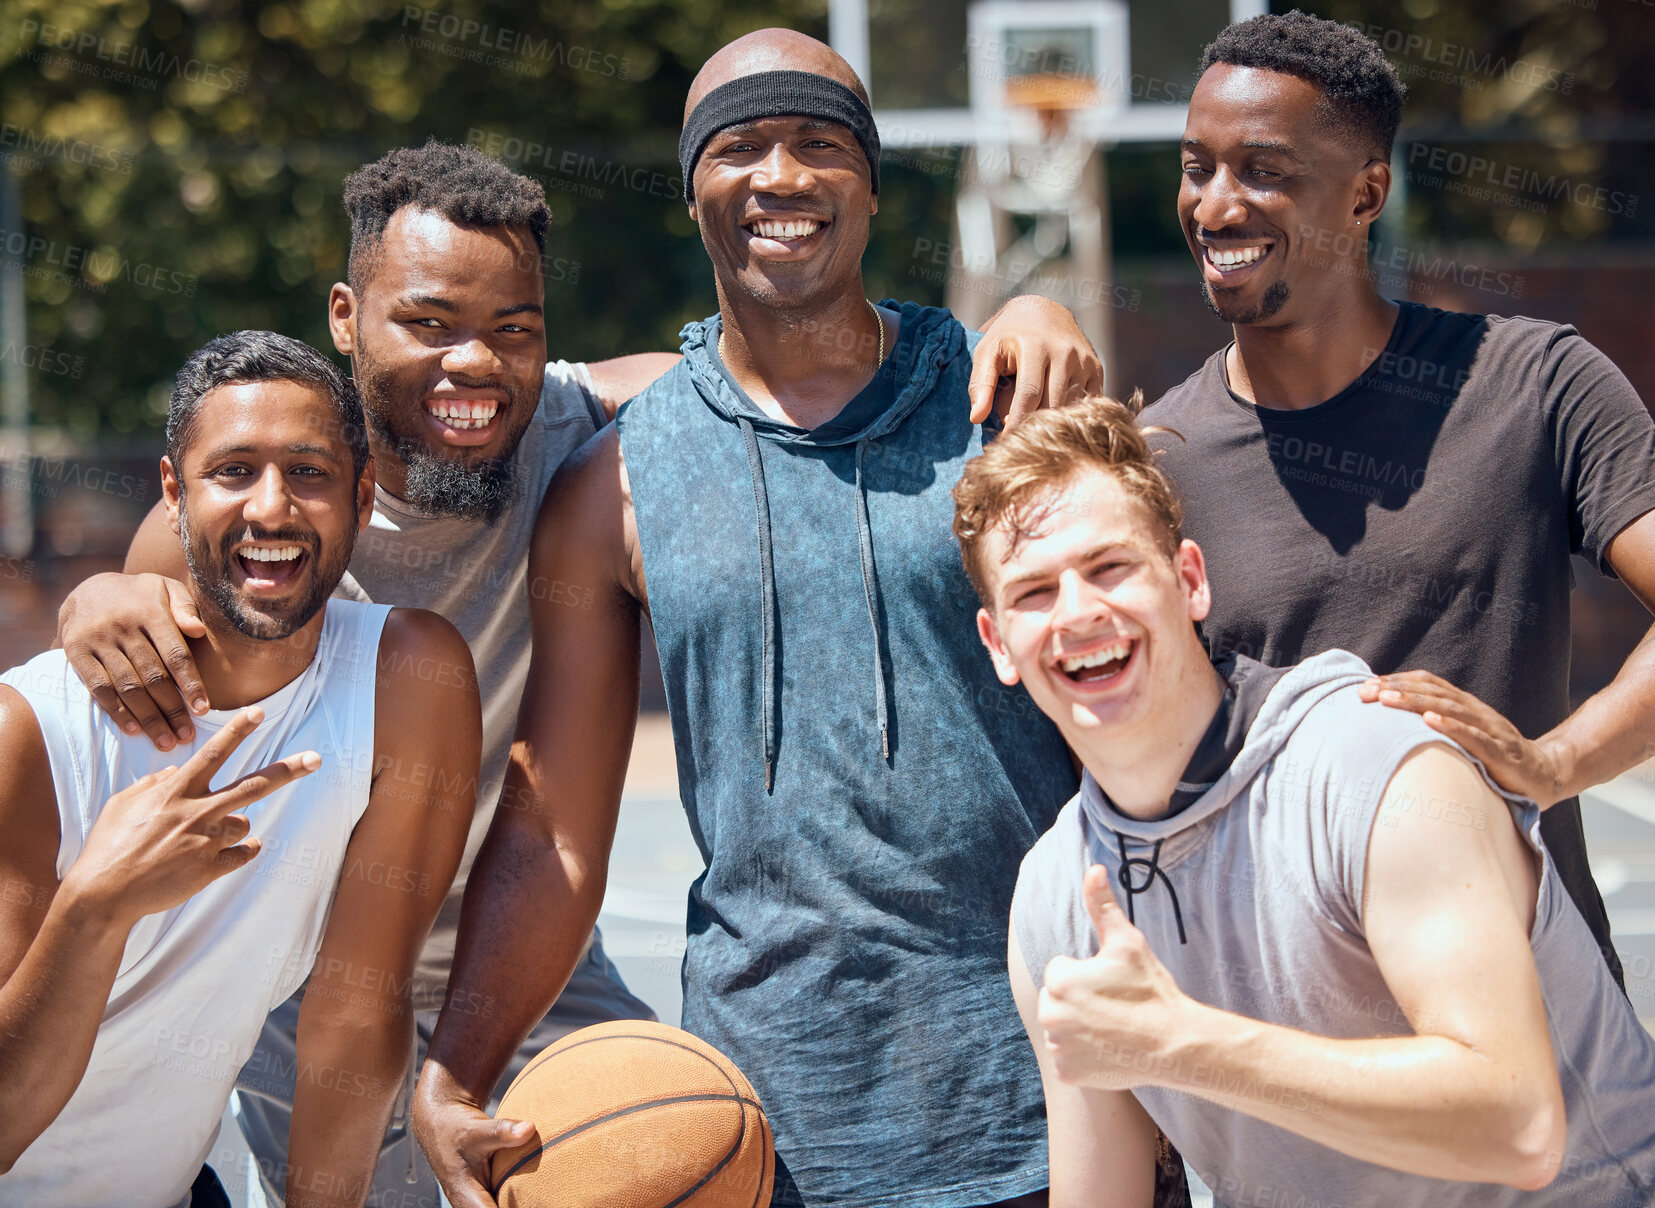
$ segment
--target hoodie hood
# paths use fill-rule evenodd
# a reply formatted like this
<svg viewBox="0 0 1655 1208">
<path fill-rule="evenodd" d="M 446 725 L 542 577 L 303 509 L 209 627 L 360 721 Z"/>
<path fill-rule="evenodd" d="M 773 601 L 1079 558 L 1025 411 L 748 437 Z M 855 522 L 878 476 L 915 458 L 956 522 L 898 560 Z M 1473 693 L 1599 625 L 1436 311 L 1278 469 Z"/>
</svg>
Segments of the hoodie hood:
<svg viewBox="0 0 1655 1208">
<path fill-rule="evenodd" d="M 719 315 L 685 325 L 680 334 L 685 362 L 700 397 L 712 411 L 730 422 L 749 424 L 758 438 L 780 444 L 795 444 L 820 448 L 849 445 L 882 437 L 896 430 L 928 396 L 940 372 L 953 358 L 967 354 L 966 332 L 947 310 L 887 299 L 879 303 L 882 308 L 900 314 L 900 328 L 896 342 L 866 392 L 896 377 L 896 395 L 889 405 L 870 415 L 853 414 L 862 395 L 850 401 L 842 414 L 812 430 L 799 428 L 768 416 L 734 386 L 721 370 L 712 351 L 723 328 Z"/>
<path fill-rule="evenodd" d="M 1089 829 L 1096 835 L 1107 833 L 1145 844 L 1168 843 L 1168 861 L 1175 859 L 1175 839 L 1227 807 L 1273 759 L 1311 709 L 1334 692 L 1359 684 L 1372 676 L 1371 669 L 1360 657 L 1342 650 L 1330 650 L 1302 662 L 1282 676 L 1268 694 L 1233 764 L 1197 800 L 1180 813 L 1154 820 L 1136 820 L 1114 809 L 1088 771 L 1082 778 L 1080 801 Z"/>
<path fill-rule="evenodd" d="M 757 520 L 761 630 L 760 736 L 766 792 L 772 792 L 779 739 L 780 624 L 776 600 L 772 520 L 760 441 L 816 448 L 854 446 L 855 509 L 859 559 L 870 634 L 870 660 L 876 708 L 877 745 L 882 761 L 890 764 L 890 657 L 869 514 L 864 468 L 868 445 L 896 430 L 929 396 L 943 367 L 968 351 L 964 330 L 947 310 L 888 300 L 881 304 L 900 313 L 901 325 L 896 344 L 867 387 L 845 405 L 840 414 L 814 429 L 803 429 L 768 416 L 729 379 L 714 353 L 722 327 L 720 316 L 687 325 L 681 332 L 684 361 L 699 396 L 714 413 L 738 427 L 744 444 Z M 885 393 L 895 391 L 887 406 L 879 404 Z"/>
<path fill-rule="evenodd" d="M 1135 922 L 1135 898 L 1151 890 L 1158 877 L 1165 888 L 1181 943 L 1187 940 L 1179 896 L 1167 872 L 1201 843 L 1196 828 L 1231 804 L 1275 757 L 1310 711 L 1334 692 L 1361 683 L 1373 674 L 1365 661 L 1345 651 L 1335 650 L 1316 655 L 1281 675 L 1264 700 L 1240 750 L 1227 770 L 1188 807 L 1156 820 L 1137 820 L 1115 809 L 1090 773 L 1084 773 L 1078 798 L 1090 861 L 1102 863 L 1105 850 L 1120 861 L 1119 894 L 1130 922 Z"/>
</svg>

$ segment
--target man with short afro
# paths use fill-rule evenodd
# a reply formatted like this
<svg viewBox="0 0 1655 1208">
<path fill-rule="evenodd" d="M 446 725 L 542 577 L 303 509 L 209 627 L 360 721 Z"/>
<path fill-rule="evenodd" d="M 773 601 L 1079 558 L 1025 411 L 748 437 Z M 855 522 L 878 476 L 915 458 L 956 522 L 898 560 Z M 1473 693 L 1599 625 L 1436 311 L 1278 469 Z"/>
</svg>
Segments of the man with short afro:
<svg viewBox="0 0 1655 1208">
<path fill-rule="evenodd" d="M 342 199 L 351 223 L 348 277 L 351 288 L 361 295 L 372 272 L 386 226 L 398 210 L 408 206 L 435 211 L 454 223 L 486 227 L 523 227 L 542 255 L 551 216 L 542 186 L 479 151 L 433 139 L 418 148 L 398 148 L 351 174 L 344 182 Z"/>
<path fill-rule="evenodd" d="M 1202 74 L 1218 63 L 1290 74 L 1315 83 L 1322 92 L 1321 106 L 1329 125 L 1346 128 L 1373 155 L 1388 161 L 1401 119 L 1406 88 L 1377 43 L 1357 30 L 1295 10 L 1287 14 L 1267 15 L 1227 27 L 1203 50 L 1198 73 Z"/>
</svg>

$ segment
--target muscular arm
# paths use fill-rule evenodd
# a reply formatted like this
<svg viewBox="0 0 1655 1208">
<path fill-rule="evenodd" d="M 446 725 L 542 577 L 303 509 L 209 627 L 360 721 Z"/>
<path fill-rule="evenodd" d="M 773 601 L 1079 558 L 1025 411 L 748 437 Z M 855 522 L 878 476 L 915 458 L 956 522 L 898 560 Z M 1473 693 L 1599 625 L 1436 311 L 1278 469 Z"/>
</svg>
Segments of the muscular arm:
<svg viewBox="0 0 1655 1208">
<path fill-rule="evenodd" d="M 397 609 L 388 616 L 379 647 L 372 781 L 369 803 L 351 838 L 327 927 L 302 1006 L 297 1029 L 297 1070 L 286 1192 L 289 1208 L 363 1203 L 378 1158 L 381 1139 L 411 1053 L 413 1021 L 409 989 L 416 958 L 460 861 L 474 806 L 481 739 L 480 704 L 469 647 L 448 622 L 426 611 Z"/>
<path fill-rule="evenodd" d="M 533 657 L 502 798 L 467 885 L 447 1006 L 437 1024 L 415 1107 L 421 1143 L 456 1207 L 490 1203 L 477 1180 L 483 1159 L 473 1150 L 459 1163 L 462 1123 L 486 1103 L 509 1058 L 561 991 L 577 961 L 600 908 L 638 706 L 640 572 L 618 437 L 612 425 L 599 433 L 558 472 L 543 504 L 533 539 L 529 568 Z M 459 1004 L 490 1001 L 495 1009 L 486 1017 L 466 1013 Z"/>
<path fill-rule="evenodd" d="M 183 634 L 199 638 L 206 633 L 184 581 L 189 576 L 179 537 L 170 526 L 164 504 L 158 503 L 145 518 L 130 545 L 123 573 L 92 575 L 71 592 L 59 610 L 57 641 L 101 708 L 128 733 L 145 732 L 161 751 L 194 738 L 191 715 L 208 709 L 207 697 Z"/>
<path fill-rule="evenodd" d="M 1419 1035 L 1407 1038 L 1335 1041 L 1229 1017 L 1202 1031 L 1187 1059 L 1291 1090 L 1275 1104 L 1202 1090 L 1196 1092 L 1368 1161 L 1433 1177 L 1494 1182 L 1532 1189 L 1550 1182 L 1564 1150 L 1564 1109 L 1540 991 L 1529 943 L 1537 873 L 1506 808 L 1464 759 L 1443 746 L 1416 751 L 1397 772 L 1370 838 L 1363 923 L 1371 950 L 1399 1007 Z M 1424 802 L 1444 798 L 1462 805 L 1453 822 L 1446 811 L 1428 817 Z"/>
<path fill-rule="evenodd" d="M 1015 1001 L 1039 1065 L 1046 1104 L 1048 1134 L 1051 1208 L 1148 1208 L 1153 1203 L 1157 1144 L 1154 1124 L 1130 1092 L 1072 1085 L 1058 1078 L 1037 1015 L 1038 995 L 1013 929 L 1010 938 L 1008 958 L 1010 978 Z"/>
<path fill-rule="evenodd" d="M 1542 805 L 1549 805 L 1613 778 L 1655 754 L 1655 627 L 1650 628 L 1609 685 L 1583 703 L 1577 711 L 1538 741 L 1541 749 L 1548 754 L 1556 770 L 1554 787 Z M 1647 513 L 1621 531 L 1610 543 L 1606 552 L 1610 565 L 1647 610 L 1655 613 L 1655 513 Z"/>
<path fill-rule="evenodd" d="M 608 419 L 612 420 L 621 405 L 642 391 L 678 363 L 683 358 L 677 353 L 656 352 L 631 355 L 586 364 L 597 396 Z"/>
<path fill-rule="evenodd" d="M 8 1106 L 0 1115 L 0 1173 L 4 1173 L 60 1112 L 82 1079 L 124 947 L 127 931 L 113 926 L 71 893 L 60 894 L 55 868 L 59 837 L 54 786 L 40 729 L 28 704 L 12 689 L 0 686 L 0 1101 Z"/>
<path fill-rule="evenodd" d="M 1183 996 L 1111 899 L 1102 912 L 1100 958 L 1049 968 L 1040 1021 L 1059 1030 L 1057 1068 L 1103 1086 L 1145 1078 L 1274 1124 L 1359 1159 L 1424 1176 L 1539 1188 L 1555 1176 L 1565 1145 L 1564 1106 L 1528 936 L 1537 872 L 1506 807 L 1462 756 L 1441 745 L 1415 751 L 1395 773 L 1369 841 L 1363 923 L 1370 948 L 1391 992 L 1417 1034 L 1408 1037 L 1334 1040 L 1220 1011 Z M 1105 987 L 1102 1016 L 1086 1008 L 1088 973 Z M 1088 892 L 1108 898 L 1107 881 L 1096 868 L 1088 878 Z M 1459 809 L 1426 811 L 1422 803 L 1447 799 Z M 1071 1026 L 1076 1014 L 1118 1026 Z"/>
</svg>

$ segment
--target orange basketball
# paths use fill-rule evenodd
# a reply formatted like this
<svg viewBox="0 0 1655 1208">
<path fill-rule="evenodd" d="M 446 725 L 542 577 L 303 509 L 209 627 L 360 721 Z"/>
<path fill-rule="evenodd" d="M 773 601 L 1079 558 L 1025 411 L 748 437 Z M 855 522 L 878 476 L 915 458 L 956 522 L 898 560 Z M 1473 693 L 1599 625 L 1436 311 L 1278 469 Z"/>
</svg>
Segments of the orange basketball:
<svg viewBox="0 0 1655 1208">
<path fill-rule="evenodd" d="M 537 1134 L 525 1145 L 497 1151 L 492 1160 L 490 1189 L 503 1208 L 769 1208 L 774 1173 L 773 1144 L 768 1123 L 754 1090 L 736 1066 L 715 1048 L 684 1031 L 658 1023 L 614 1021 L 576 1031 L 539 1053 L 514 1080 L 500 1103 L 498 1117 L 533 1122 Z"/>
</svg>

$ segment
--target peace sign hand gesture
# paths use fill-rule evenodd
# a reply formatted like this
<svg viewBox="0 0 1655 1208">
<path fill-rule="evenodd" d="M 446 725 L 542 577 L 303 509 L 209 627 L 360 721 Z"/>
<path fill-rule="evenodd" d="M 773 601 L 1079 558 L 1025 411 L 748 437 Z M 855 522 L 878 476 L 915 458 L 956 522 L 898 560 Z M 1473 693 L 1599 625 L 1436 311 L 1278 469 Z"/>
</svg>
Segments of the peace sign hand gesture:
<svg viewBox="0 0 1655 1208">
<path fill-rule="evenodd" d="M 307 751 L 276 761 L 215 792 L 208 785 L 235 749 L 263 721 L 263 710 L 253 707 L 243 710 L 180 767 L 169 767 L 146 776 L 109 799 L 62 885 L 81 902 L 101 908 L 113 922 L 128 928 L 142 916 L 174 908 L 220 877 L 243 866 L 258 854 L 259 839 L 249 838 L 250 820 L 236 812 L 320 766 L 320 755 Z"/>
</svg>

